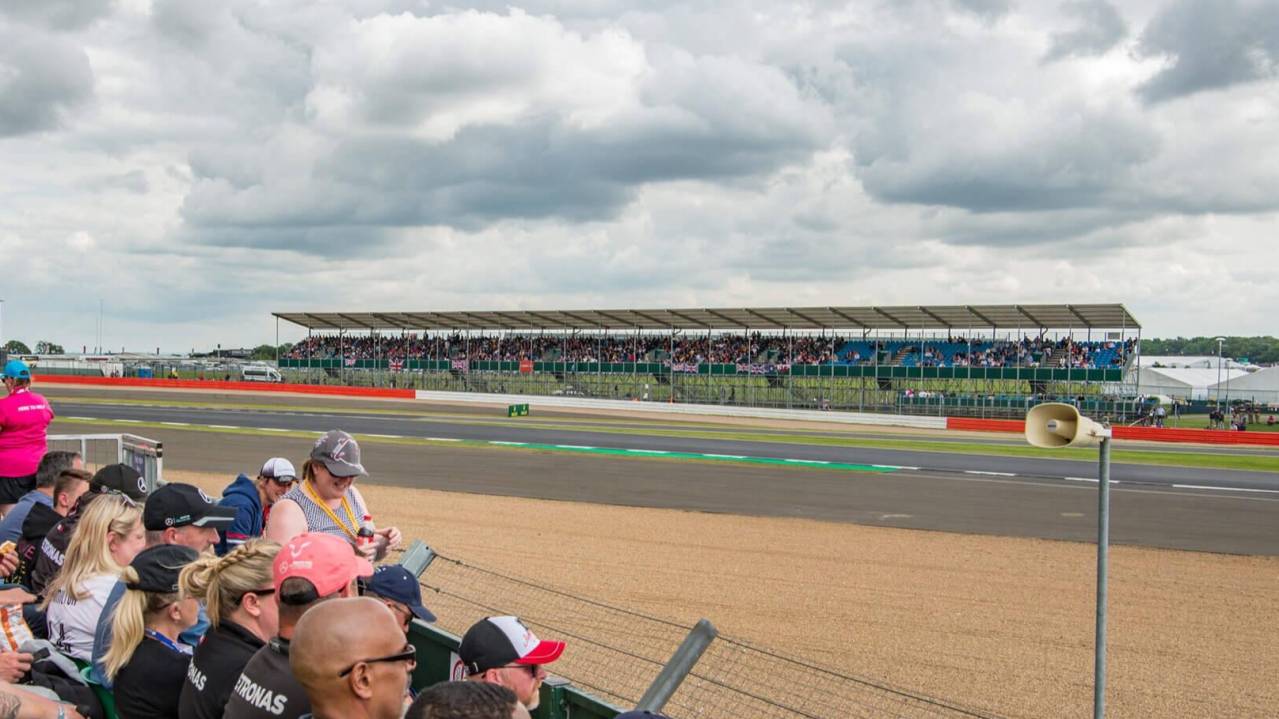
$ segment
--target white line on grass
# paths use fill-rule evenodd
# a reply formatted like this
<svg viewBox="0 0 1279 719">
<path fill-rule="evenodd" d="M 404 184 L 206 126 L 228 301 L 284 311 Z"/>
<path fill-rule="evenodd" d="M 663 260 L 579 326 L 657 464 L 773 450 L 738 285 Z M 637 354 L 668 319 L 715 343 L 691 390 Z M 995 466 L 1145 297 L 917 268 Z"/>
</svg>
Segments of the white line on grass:
<svg viewBox="0 0 1279 719">
<path fill-rule="evenodd" d="M 669 452 L 665 450 L 639 449 L 629 449 L 625 451 L 632 453 L 655 454 L 668 454 Z"/>
<path fill-rule="evenodd" d="M 446 442 L 460 442 L 463 440 L 456 438 L 425 437 L 425 441 Z"/>
<path fill-rule="evenodd" d="M 983 471 L 970 470 L 963 472 L 966 474 L 1005 477 L 1017 477 L 1016 473 L 999 472 L 991 471 Z"/>
<path fill-rule="evenodd" d="M 796 459 L 788 458 L 783 461 L 790 463 L 812 464 L 821 465 L 826 465 L 831 463 L 828 461 L 815 460 L 801 459 Z"/>
<path fill-rule="evenodd" d="M 1173 484 L 1173 488 L 1208 490 L 1232 491 L 1239 492 L 1269 493 L 1279 494 L 1279 490 L 1274 490 L 1254 488 L 1226 487 L 1219 487 L 1199 485 Z"/>
</svg>

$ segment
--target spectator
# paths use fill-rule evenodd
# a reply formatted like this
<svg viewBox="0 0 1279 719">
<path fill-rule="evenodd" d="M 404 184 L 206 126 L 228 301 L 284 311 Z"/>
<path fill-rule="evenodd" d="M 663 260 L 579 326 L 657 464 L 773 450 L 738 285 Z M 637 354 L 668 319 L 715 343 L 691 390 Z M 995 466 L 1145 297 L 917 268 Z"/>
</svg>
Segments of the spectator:
<svg viewBox="0 0 1279 719">
<path fill-rule="evenodd" d="M 23 521 L 15 555 L 18 560 L 18 567 L 9 576 L 9 581 L 29 588 L 31 572 L 39 555 L 39 547 L 50 530 L 71 512 L 83 495 L 88 492 L 93 475 L 82 469 L 69 469 L 59 473 L 51 488 L 52 500 L 49 505 L 39 502 L 33 503 Z"/>
<path fill-rule="evenodd" d="M 526 625 L 515 616 L 497 616 L 483 619 L 469 628 L 463 637 L 458 652 L 464 667 L 468 681 L 483 681 L 508 687 L 516 694 L 522 704 L 531 712 L 537 708 L 540 701 L 539 689 L 547 674 L 543 665 L 556 661 L 564 651 L 566 644 L 558 641 L 540 641 Z"/>
<path fill-rule="evenodd" d="M 7 513 L 21 497 L 35 488 L 37 469 L 47 448 L 46 436 L 48 426 L 54 418 L 54 412 L 44 397 L 31 391 L 31 371 L 22 360 L 12 359 L 4 365 L 2 380 L 8 394 L 0 400 L 0 514 Z"/>
<path fill-rule="evenodd" d="M 62 652 L 73 659 L 87 661 L 91 658 L 94 632 L 108 594 L 123 570 L 145 546 L 145 536 L 141 521 L 141 511 L 136 502 L 122 495 L 106 495 L 92 503 L 84 513 L 67 549 L 62 569 L 48 586 L 43 607 L 47 614 L 50 641 Z"/>
<path fill-rule="evenodd" d="M 215 551 L 219 556 L 250 539 L 261 536 L 272 506 L 291 489 L 296 480 L 296 472 L 291 462 L 283 458 L 276 457 L 268 459 L 261 469 L 255 481 L 242 474 L 224 490 L 219 504 L 236 510 L 235 521 L 230 527 L 220 533 L 221 537 Z"/>
<path fill-rule="evenodd" d="M 0 683 L 0 717 L 18 719 L 84 719 L 75 706 L 48 699 L 7 683 Z"/>
<path fill-rule="evenodd" d="M 277 633 L 278 619 L 272 575 L 272 563 L 280 548 L 277 543 L 255 539 L 221 557 L 206 555 L 184 568 L 180 577 L 181 591 L 204 601 L 211 628 L 194 652 L 181 693 L 179 715 L 180 719 L 217 719 L 221 717 L 234 685 L 252 655 Z"/>
<path fill-rule="evenodd" d="M 33 506 L 38 503 L 51 508 L 53 501 L 53 487 L 60 474 L 67 469 L 83 469 L 83 461 L 78 453 L 66 451 L 53 451 L 45 453 L 41 459 L 36 472 L 35 488 L 21 497 L 12 509 L 5 513 L 0 523 L 0 543 L 7 541 L 17 541 L 21 535 L 23 522 Z"/>
<path fill-rule="evenodd" d="M 529 712 L 518 700 L 514 693 L 507 688 L 494 684 L 478 682 L 455 682 L 445 681 L 428 687 L 417 697 L 407 711 L 404 719 L 528 719 Z"/>
<path fill-rule="evenodd" d="M 415 646 L 407 642 L 392 613 L 381 603 L 369 598 L 357 597 L 323 602 L 304 614 L 297 625 L 290 655 L 290 668 L 307 692 L 315 719 L 399 719 L 403 714 L 411 673 L 416 664 Z"/>
<path fill-rule="evenodd" d="M 160 487 L 147 499 L 143 514 L 147 548 L 165 545 L 185 546 L 200 554 L 209 550 L 218 539 L 218 529 L 228 527 L 233 517 L 233 511 L 213 503 L 211 499 L 195 486 L 181 483 L 171 483 Z M 107 688 L 112 684 L 104 665 L 104 658 L 112 644 L 113 614 L 116 605 L 125 594 L 125 583 L 117 580 L 108 596 L 95 631 L 92 659 L 92 678 Z M 209 626 L 207 616 L 201 608 L 196 623 L 184 628 L 181 641 L 192 647 L 198 644 Z"/>
<path fill-rule="evenodd" d="M 128 719 L 170 719 L 178 715 L 178 703 L 193 647 L 179 641 L 180 633 L 195 624 L 198 618 L 198 601 L 179 593 L 179 574 L 181 569 L 199 556 L 195 550 L 181 545 L 163 544 L 144 549 L 122 573 L 127 590 L 113 613 L 111 647 L 103 659 L 106 676 L 114 682 L 114 695 L 117 711 Z"/>
<path fill-rule="evenodd" d="M 348 434 L 340 430 L 332 430 L 316 441 L 308 461 L 304 463 L 302 480 L 273 506 L 266 536 L 273 541 L 283 543 L 304 532 L 319 532 L 341 537 L 350 542 L 371 560 L 377 561 L 400 542 L 401 534 L 397 528 L 375 529 L 361 494 L 354 486 L 355 478 L 368 475 L 361 463 L 361 453 L 358 443 Z"/>
<path fill-rule="evenodd" d="M 115 464 L 102 467 L 91 478 L 89 490 L 80 496 L 71 512 L 49 531 L 42 542 L 31 573 L 31 590 L 38 595 L 45 595 L 47 587 L 60 571 L 81 515 L 96 498 L 110 494 L 122 495 L 135 502 L 140 502 L 146 499 L 146 487 L 144 478 L 133 468 L 123 464 Z"/>
<path fill-rule="evenodd" d="M 301 716 L 311 710 L 307 694 L 289 667 L 290 644 L 297 623 L 306 612 L 322 601 L 355 596 L 356 578 L 373 574 L 373 567 L 341 539 L 328 535 L 310 533 L 297 536 L 281 549 L 273 562 L 273 577 L 279 614 L 278 634 L 252 656 L 236 683 L 223 715 L 224 719 L 292 719 Z"/>
<path fill-rule="evenodd" d="M 434 622 L 437 617 L 422 604 L 420 585 L 416 577 L 400 564 L 386 564 L 377 567 L 366 581 L 363 594 L 381 601 L 389 607 L 400 622 L 406 634 L 414 618 L 427 622 Z"/>
</svg>

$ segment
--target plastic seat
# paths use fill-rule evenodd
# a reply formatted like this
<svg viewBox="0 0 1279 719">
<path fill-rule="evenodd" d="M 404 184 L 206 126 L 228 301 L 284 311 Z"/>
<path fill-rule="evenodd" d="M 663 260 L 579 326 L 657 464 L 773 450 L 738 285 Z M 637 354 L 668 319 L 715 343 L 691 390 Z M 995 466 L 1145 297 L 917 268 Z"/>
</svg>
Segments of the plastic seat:
<svg viewBox="0 0 1279 719">
<path fill-rule="evenodd" d="M 105 719 L 119 719 L 114 700 L 113 692 L 95 681 L 91 677 L 91 666 L 85 666 L 80 669 L 80 675 L 92 690 L 102 706 Z"/>
</svg>

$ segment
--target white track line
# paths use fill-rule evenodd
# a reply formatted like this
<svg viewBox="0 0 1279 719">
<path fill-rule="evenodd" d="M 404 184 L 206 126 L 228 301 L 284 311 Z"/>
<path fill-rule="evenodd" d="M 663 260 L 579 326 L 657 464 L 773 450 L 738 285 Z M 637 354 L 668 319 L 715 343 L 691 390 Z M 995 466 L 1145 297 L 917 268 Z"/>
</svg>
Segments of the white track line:
<svg viewBox="0 0 1279 719">
<path fill-rule="evenodd" d="M 1077 477 L 1063 477 L 1064 480 L 1072 481 L 1085 482 L 1098 483 L 1099 479 L 1095 478 Z M 1110 484 L 1114 485 L 1121 482 L 1117 480 L 1110 480 Z"/>
<path fill-rule="evenodd" d="M 171 426 L 190 426 L 190 424 L 185 422 L 170 422 L 166 421 L 161 423 L 162 425 Z"/>
<path fill-rule="evenodd" d="M 662 455 L 670 453 L 665 450 L 637 449 L 629 449 L 625 451 L 632 453 L 653 454 L 657 454 Z"/>
<path fill-rule="evenodd" d="M 287 432 L 292 430 L 277 428 L 260 427 L 255 429 L 259 431 L 276 432 Z"/>
<path fill-rule="evenodd" d="M 1254 488 L 1224 487 L 1219 487 L 1199 485 L 1173 484 L 1173 488 L 1222 491 L 1265 493 L 1279 494 L 1279 490 L 1274 490 Z"/>
<path fill-rule="evenodd" d="M 737 460 L 746 459 L 746 456 L 740 455 L 716 454 L 706 453 L 701 456 L 705 457 L 721 459 L 732 459 Z"/>
<path fill-rule="evenodd" d="M 119 419 L 115 421 L 123 423 L 141 423 L 141 420 L 133 419 Z"/>
<path fill-rule="evenodd" d="M 831 463 L 828 461 L 813 460 L 801 459 L 794 459 L 788 458 L 783 461 L 790 463 L 810 464 L 821 465 L 827 465 Z"/>
<path fill-rule="evenodd" d="M 380 438 L 395 439 L 400 439 L 404 437 L 400 435 L 378 434 L 364 434 L 363 436 Z"/>
<path fill-rule="evenodd" d="M 913 466 L 890 465 L 880 464 L 872 464 L 871 466 L 876 468 L 912 471 L 919 471 L 921 467 Z"/>
<path fill-rule="evenodd" d="M 509 446 L 524 446 L 528 443 L 523 442 L 505 441 L 488 441 L 488 444 L 496 445 Z"/>
<path fill-rule="evenodd" d="M 565 449 L 582 450 L 592 450 L 597 448 L 591 446 L 573 445 L 558 444 L 553 446 L 557 448 Z"/>
<path fill-rule="evenodd" d="M 989 476 L 1006 477 L 1014 477 L 1019 476 L 1015 473 L 1011 473 L 990 471 L 983 471 L 969 470 L 964 472 L 965 474 Z"/>
<path fill-rule="evenodd" d="M 463 440 L 456 438 L 425 437 L 425 441 L 446 442 L 460 442 Z"/>
<path fill-rule="evenodd" d="M 241 429 L 241 427 L 226 425 L 215 424 L 205 425 L 210 428 L 227 429 Z"/>
</svg>

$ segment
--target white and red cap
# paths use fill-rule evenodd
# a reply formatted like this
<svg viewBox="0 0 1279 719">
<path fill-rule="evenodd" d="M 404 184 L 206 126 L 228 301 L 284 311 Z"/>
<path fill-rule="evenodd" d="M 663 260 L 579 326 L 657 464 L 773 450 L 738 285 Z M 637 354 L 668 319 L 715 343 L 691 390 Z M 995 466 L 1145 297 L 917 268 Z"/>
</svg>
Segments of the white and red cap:
<svg viewBox="0 0 1279 719">
<path fill-rule="evenodd" d="M 473 625 L 463 636 L 458 653 L 469 675 L 480 674 L 487 670 L 515 664 L 525 665 L 546 664 L 556 661 L 562 654 L 566 645 L 560 641 L 541 641 L 519 618 L 512 616 L 487 617 Z"/>
<path fill-rule="evenodd" d="M 279 480 L 286 479 L 292 481 L 297 479 L 297 474 L 293 464 L 288 459 L 280 457 L 272 457 L 265 462 L 259 474 L 260 477 L 270 478 Z"/>
</svg>

